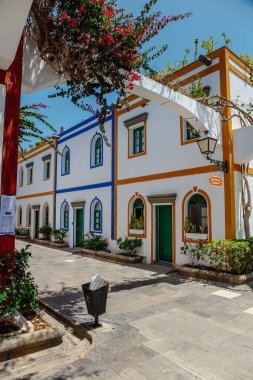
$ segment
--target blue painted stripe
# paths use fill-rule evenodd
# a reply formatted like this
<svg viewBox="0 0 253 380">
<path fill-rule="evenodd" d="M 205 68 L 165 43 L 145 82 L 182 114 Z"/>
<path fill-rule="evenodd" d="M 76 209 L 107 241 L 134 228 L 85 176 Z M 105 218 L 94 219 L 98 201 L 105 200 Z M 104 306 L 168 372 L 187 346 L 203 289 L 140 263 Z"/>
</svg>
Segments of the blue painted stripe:
<svg viewBox="0 0 253 380">
<path fill-rule="evenodd" d="M 60 138 L 61 137 L 65 135 L 82 126 L 97 119 L 99 117 L 95 115 L 96 116 L 93 116 L 75 125 L 60 133 L 59 134 Z"/>
<path fill-rule="evenodd" d="M 59 134 L 60 137 L 65 135 L 82 126 L 88 124 L 88 123 L 93 121 L 97 119 L 101 116 L 101 112 L 100 114 L 92 116 L 77 124 L 60 133 Z M 113 107 L 111 106 L 107 108 L 111 110 L 112 111 L 113 111 Z"/>
<path fill-rule="evenodd" d="M 58 144 L 60 144 L 66 141 L 83 133 L 98 126 L 100 124 L 97 122 L 95 123 L 94 123 L 85 128 L 82 129 L 58 141 Z M 109 116 L 106 120 L 106 122 L 112 120 L 112 116 Z"/>
<path fill-rule="evenodd" d="M 93 189 L 107 187 L 112 186 L 112 181 L 108 182 L 94 184 L 83 186 L 75 187 L 71 188 L 61 189 L 56 191 L 57 194 L 71 192 L 83 190 Z"/>
</svg>

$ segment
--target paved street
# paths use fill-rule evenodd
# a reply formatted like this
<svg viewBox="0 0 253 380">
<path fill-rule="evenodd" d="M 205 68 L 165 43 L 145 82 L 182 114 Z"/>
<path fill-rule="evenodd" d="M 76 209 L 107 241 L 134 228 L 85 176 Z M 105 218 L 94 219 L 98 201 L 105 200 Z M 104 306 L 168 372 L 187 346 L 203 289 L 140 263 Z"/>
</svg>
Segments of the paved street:
<svg viewBox="0 0 253 380">
<path fill-rule="evenodd" d="M 85 358 L 76 361 L 71 364 L 48 373 L 46 377 L 35 373 L 31 379 L 97 379 L 110 380 L 203 379 L 253 379 L 253 296 L 251 287 L 247 285 L 231 288 L 184 278 L 173 272 L 169 272 L 165 266 L 151 265 L 145 266 L 141 265 L 131 266 L 121 265 L 84 257 L 66 252 L 33 245 L 32 250 L 31 270 L 40 288 L 40 297 L 77 323 L 89 326 L 93 318 L 88 316 L 80 285 L 90 280 L 91 276 L 98 273 L 110 281 L 110 288 L 107 313 L 99 318 L 103 326 L 93 332 L 94 346 Z M 25 244 L 17 240 L 16 247 L 20 248 Z"/>
</svg>

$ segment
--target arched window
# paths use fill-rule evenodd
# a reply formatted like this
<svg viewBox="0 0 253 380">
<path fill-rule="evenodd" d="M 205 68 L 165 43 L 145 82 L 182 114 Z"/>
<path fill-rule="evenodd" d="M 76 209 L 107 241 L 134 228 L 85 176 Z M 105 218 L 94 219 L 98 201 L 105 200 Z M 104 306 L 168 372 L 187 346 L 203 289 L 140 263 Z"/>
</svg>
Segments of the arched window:
<svg viewBox="0 0 253 380">
<path fill-rule="evenodd" d="M 129 236 L 133 236 L 137 235 L 140 236 L 145 237 L 146 233 L 145 230 L 145 202 L 144 198 L 140 195 L 136 194 L 130 199 L 128 207 L 128 219 L 129 217 L 128 224 L 128 232 Z"/>
<path fill-rule="evenodd" d="M 205 197 L 201 194 L 199 193 L 195 193 L 188 199 L 187 210 L 187 215 L 192 224 L 196 226 L 196 232 L 199 233 L 207 233 L 208 231 L 208 212 L 207 201 Z"/>
<path fill-rule="evenodd" d="M 102 204 L 100 200 L 96 198 L 92 201 L 91 205 L 90 214 L 90 232 L 97 232 L 101 233 L 102 231 Z"/>
<path fill-rule="evenodd" d="M 47 203 L 46 203 L 43 208 L 43 213 L 42 215 L 43 219 L 43 223 L 42 221 L 43 226 L 48 226 L 49 224 L 49 207 Z"/>
<path fill-rule="evenodd" d="M 22 206 L 20 205 L 18 209 L 18 225 L 22 225 Z"/>
<path fill-rule="evenodd" d="M 27 206 L 26 215 L 26 224 L 27 226 L 31 226 L 31 214 L 32 212 L 31 205 L 29 205 Z"/>
<path fill-rule="evenodd" d="M 69 206 L 67 202 L 65 201 L 64 201 L 61 206 L 61 213 L 60 218 L 61 224 L 60 222 L 61 228 L 61 229 L 66 230 L 70 229 L 69 228 Z"/>
<path fill-rule="evenodd" d="M 19 187 L 22 187 L 24 183 L 24 171 L 22 166 L 19 170 Z"/>
<path fill-rule="evenodd" d="M 103 165 L 103 143 L 102 136 L 98 133 L 96 133 L 93 137 L 91 143 L 91 151 L 90 156 L 91 154 L 91 160 L 90 164 L 91 168 L 94 167 Z"/>
<path fill-rule="evenodd" d="M 70 151 L 68 147 L 66 145 L 64 149 L 63 149 L 61 162 L 62 166 L 62 175 L 66 175 L 70 173 Z"/>
</svg>

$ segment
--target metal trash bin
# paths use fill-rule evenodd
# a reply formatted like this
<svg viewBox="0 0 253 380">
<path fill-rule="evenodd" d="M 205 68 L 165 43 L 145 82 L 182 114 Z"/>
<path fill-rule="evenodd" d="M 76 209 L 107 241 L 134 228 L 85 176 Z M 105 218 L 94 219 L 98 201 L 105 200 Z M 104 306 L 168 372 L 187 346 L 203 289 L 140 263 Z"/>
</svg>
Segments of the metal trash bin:
<svg viewBox="0 0 253 380">
<path fill-rule="evenodd" d="M 89 314 L 95 317 L 95 326 L 98 326 L 98 317 L 106 312 L 107 295 L 108 293 L 109 284 L 102 287 L 98 289 L 94 290 L 89 289 L 90 283 L 87 283 L 82 285 L 81 284 L 83 292 L 87 308 Z"/>
</svg>

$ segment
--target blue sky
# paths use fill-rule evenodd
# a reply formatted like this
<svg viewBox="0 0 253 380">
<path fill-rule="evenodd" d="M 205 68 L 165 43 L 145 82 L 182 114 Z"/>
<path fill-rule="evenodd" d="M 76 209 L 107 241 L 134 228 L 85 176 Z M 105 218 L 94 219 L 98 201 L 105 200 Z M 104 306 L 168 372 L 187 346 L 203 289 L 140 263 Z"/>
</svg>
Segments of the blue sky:
<svg viewBox="0 0 253 380">
<path fill-rule="evenodd" d="M 252 39 L 253 33 L 253 0 L 158 0 L 157 4 L 155 8 L 165 15 L 179 14 L 190 11 L 194 14 L 189 18 L 185 20 L 176 22 L 170 24 L 152 41 L 152 45 L 160 46 L 167 42 L 168 46 L 167 51 L 153 63 L 153 68 L 160 68 L 165 66 L 168 59 L 174 62 L 182 58 L 184 49 L 189 48 L 193 51 L 194 47 L 194 40 L 197 36 L 200 40 L 206 39 L 211 34 L 216 36 L 220 43 L 217 47 L 223 46 L 222 41 L 221 33 L 224 32 L 232 39 L 231 48 L 236 54 L 243 53 L 247 53 L 253 56 L 253 43 Z M 65 129 L 71 126 L 90 116 L 90 114 L 79 109 L 66 99 L 58 98 L 49 99 L 48 95 L 54 93 L 54 88 L 50 88 L 30 95 L 23 94 L 21 99 L 22 105 L 42 102 L 48 105 L 48 109 L 42 111 L 48 116 L 48 121 L 58 130 L 62 125 Z M 127 11 L 138 12 L 145 3 L 145 0 L 119 0 L 118 4 L 126 9 Z"/>
</svg>

